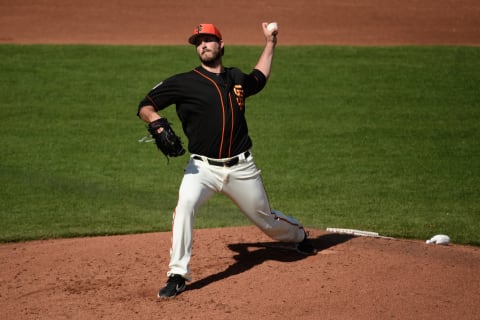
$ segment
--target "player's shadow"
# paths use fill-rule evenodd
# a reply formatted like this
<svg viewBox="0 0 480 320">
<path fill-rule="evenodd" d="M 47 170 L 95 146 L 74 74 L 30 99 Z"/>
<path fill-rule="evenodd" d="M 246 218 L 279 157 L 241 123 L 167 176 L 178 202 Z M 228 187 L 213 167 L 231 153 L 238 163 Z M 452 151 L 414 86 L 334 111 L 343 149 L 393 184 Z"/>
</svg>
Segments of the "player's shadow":
<svg viewBox="0 0 480 320">
<path fill-rule="evenodd" d="M 210 284 L 244 272 L 266 261 L 271 260 L 283 262 L 295 262 L 307 258 L 307 256 L 300 254 L 293 250 L 292 244 L 277 242 L 264 242 L 260 243 L 240 243 L 228 245 L 229 249 L 237 253 L 234 257 L 235 262 L 222 271 L 199 280 L 192 283 L 187 286 L 187 290 L 195 290 L 200 289 Z M 334 246 L 348 241 L 354 237 L 353 235 L 341 234 L 325 234 L 311 240 L 316 249 L 317 247 L 318 253 Z"/>
</svg>

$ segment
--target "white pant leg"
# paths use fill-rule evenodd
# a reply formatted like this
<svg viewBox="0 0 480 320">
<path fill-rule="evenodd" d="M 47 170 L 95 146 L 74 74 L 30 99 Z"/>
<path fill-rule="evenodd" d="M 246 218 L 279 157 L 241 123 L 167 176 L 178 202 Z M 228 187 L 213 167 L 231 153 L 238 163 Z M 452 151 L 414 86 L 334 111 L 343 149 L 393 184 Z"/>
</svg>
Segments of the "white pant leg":
<svg viewBox="0 0 480 320">
<path fill-rule="evenodd" d="M 242 162 L 231 168 L 229 175 L 224 184 L 221 192 L 227 195 L 253 223 L 271 238 L 279 241 L 292 242 L 298 242 L 302 241 L 305 235 L 304 229 L 296 219 L 287 216 L 280 211 L 272 210 L 260 175 L 260 170 L 258 170 L 253 160 L 253 157 L 249 157 L 246 161 Z"/>
<path fill-rule="evenodd" d="M 191 280 L 189 263 L 191 258 L 192 250 L 192 241 L 195 215 L 201 205 L 207 201 L 220 187 L 221 180 L 204 165 L 195 160 L 190 160 L 185 170 L 184 176 L 180 186 L 178 202 L 173 215 L 172 230 L 172 246 L 170 250 L 170 261 L 168 275 L 177 274 L 182 276 L 188 280 Z"/>
</svg>

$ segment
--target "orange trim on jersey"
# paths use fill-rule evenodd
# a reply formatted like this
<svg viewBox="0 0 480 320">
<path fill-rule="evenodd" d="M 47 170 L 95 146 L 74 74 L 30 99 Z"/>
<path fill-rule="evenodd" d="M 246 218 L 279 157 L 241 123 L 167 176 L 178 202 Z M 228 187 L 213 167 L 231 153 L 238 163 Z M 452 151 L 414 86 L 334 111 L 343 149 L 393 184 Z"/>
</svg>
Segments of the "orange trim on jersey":
<svg viewBox="0 0 480 320">
<path fill-rule="evenodd" d="M 200 75 L 211 82 L 215 87 L 216 88 L 220 98 L 222 109 L 222 121 L 223 119 L 222 128 L 222 135 L 219 153 L 219 158 L 222 158 L 222 152 L 224 140 L 225 132 L 225 106 L 221 92 L 221 91 L 215 81 L 206 75 L 202 73 L 195 69 L 193 71 Z"/>
<path fill-rule="evenodd" d="M 260 82 L 260 79 L 255 75 L 253 75 L 256 80 L 257 84 L 257 88 Z"/>
<path fill-rule="evenodd" d="M 229 99 L 230 108 L 231 112 L 231 124 L 230 139 L 229 148 L 227 157 L 231 157 L 231 150 L 233 142 L 234 121 L 234 113 L 232 100 L 230 92 L 228 95 Z"/>
<path fill-rule="evenodd" d="M 157 111 L 159 110 L 153 99 L 149 96 L 147 94 L 147 99 L 149 100 L 156 111 Z"/>
</svg>

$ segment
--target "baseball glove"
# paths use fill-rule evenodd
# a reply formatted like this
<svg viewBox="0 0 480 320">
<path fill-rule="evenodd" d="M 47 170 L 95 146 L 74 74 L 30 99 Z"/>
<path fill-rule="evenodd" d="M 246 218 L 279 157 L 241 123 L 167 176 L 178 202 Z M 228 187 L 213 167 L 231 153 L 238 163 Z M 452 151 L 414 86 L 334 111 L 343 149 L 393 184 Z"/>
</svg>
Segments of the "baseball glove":
<svg viewBox="0 0 480 320">
<path fill-rule="evenodd" d="M 170 157 L 177 157 L 182 155 L 186 152 L 182 145 L 181 139 L 175 133 L 166 118 L 161 118 L 148 123 L 148 130 L 155 141 L 157 147 L 165 156 Z M 163 129 L 159 134 L 158 129 L 163 127 Z"/>
</svg>

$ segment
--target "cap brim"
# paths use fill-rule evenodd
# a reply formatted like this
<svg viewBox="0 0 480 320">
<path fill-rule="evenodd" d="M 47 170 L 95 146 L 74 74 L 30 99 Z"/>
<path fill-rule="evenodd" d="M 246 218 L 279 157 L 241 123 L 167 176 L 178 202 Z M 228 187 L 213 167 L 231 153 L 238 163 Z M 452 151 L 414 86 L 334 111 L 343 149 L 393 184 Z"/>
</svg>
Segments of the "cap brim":
<svg viewBox="0 0 480 320">
<path fill-rule="evenodd" d="M 195 35 L 190 36 L 188 40 L 189 43 L 193 45 L 195 44 L 196 40 L 196 39 L 198 36 L 198 34 L 193 34 Z"/>
<path fill-rule="evenodd" d="M 196 41 L 196 39 L 200 36 L 204 35 L 208 35 L 215 36 L 219 42 L 220 40 L 216 34 L 208 33 L 198 33 L 200 34 L 195 34 L 189 37 L 188 42 L 193 45 L 195 45 Z"/>
</svg>

